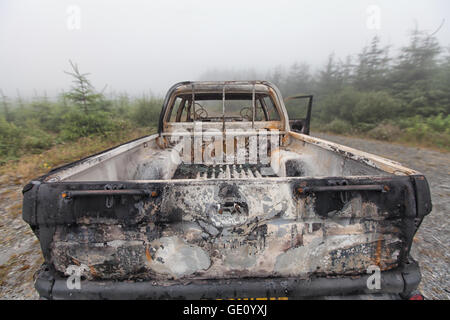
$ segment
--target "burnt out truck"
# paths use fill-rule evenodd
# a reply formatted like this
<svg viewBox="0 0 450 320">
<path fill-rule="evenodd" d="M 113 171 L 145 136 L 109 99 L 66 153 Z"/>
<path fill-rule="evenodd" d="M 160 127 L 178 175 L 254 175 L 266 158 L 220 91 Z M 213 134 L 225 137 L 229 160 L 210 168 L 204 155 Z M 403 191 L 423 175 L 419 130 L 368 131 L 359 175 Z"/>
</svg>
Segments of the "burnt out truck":
<svg viewBox="0 0 450 320">
<path fill-rule="evenodd" d="M 39 240 L 45 262 L 35 276 L 35 286 L 42 299 L 150 299 L 307 298 L 371 296 L 408 298 L 416 290 L 421 278 L 418 263 L 409 255 L 413 238 L 422 221 L 432 208 L 428 183 L 423 175 L 396 162 L 309 135 L 312 96 L 299 95 L 285 99 L 306 101 L 304 118 L 289 120 L 285 103 L 277 87 L 266 81 L 229 81 L 225 82 L 180 82 L 169 89 L 162 106 L 157 134 L 146 136 L 55 169 L 27 184 L 23 190 L 23 218 L 30 226 Z"/>
</svg>

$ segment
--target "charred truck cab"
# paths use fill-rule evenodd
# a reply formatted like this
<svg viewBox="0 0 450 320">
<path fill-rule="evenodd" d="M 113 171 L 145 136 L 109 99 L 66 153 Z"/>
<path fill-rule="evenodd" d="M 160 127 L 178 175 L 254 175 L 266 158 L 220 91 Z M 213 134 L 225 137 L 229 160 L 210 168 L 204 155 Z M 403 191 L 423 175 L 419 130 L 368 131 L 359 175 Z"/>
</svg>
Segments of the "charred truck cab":
<svg viewBox="0 0 450 320">
<path fill-rule="evenodd" d="M 168 92 L 162 108 L 157 134 L 138 139 L 55 169 L 27 184 L 23 190 L 23 217 L 39 239 L 45 262 L 36 275 L 35 286 L 41 297 L 47 299 L 169 299 L 286 298 L 294 299 L 371 294 L 407 297 L 416 289 L 420 281 L 419 265 L 409 256 L 412 240 L 423 219 L 432 209 L 427 179 L 421 173 L 384 158 L 309 136 L 312 96 L 290 97 L 308 99 L 306 118 L 290 121 L 279 90 L 267 81 L 231 82 L 184 82 L 174 85 Z M 378 287 L 370 285 L 373 275 L 369 270 L 379 270 Z"/>
</svg>

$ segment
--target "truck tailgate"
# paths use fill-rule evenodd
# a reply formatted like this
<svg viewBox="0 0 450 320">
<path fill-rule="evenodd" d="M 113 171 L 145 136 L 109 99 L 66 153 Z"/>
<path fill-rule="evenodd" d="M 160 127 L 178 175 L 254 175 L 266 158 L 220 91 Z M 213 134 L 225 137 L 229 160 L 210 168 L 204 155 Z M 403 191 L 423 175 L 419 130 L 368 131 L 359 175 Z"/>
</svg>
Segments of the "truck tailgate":
<svg viewBox="0 0 450 320">
<path fill-rule="evenodd" d="M 199 181 L 176 180 L 147 183 L 125 182 L 108 182 L 36 184 L 24 195 L 30 206 L 24 209 L 24 217 L 32 226 L 40 239 L 44 255 L 54 269 L 64 274 L 70 265 L 84 265 L 88 267 L 84 275 L 87 279 L 151 279 L 160 283 L 172 279 L 224 279 L 248 277 L 300 277 L 366 274 L 368 267 L 376 264 L 382 270 L 393 269 L 406 260 L 416 227 L 417 213 L 412 177 L 407 176 L 387 177 L 355 177 L 347 179 L 342 187 L 342 179 L 271 178 L 259 179 L 219 179 Z"/>
</svg>

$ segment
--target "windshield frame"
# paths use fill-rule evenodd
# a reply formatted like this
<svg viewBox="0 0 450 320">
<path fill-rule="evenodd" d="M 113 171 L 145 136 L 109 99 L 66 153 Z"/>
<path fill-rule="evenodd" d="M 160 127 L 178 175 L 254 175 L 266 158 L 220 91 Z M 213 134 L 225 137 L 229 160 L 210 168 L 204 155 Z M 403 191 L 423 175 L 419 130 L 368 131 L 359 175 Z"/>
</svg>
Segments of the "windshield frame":
<svg viewBox="0 0 450 320">
<path fill-rule="evenodd" d="M 168 122 L 191 122 L 195 121 L 210 122 L 237 121 L 280 121 L 281 117 L 275 102 L 269 93 L 255 93 L 254 95 L 250 93 L 230 93 L 225 94 L 213 93 L 200 93 L 195 95 L 194 108 L 192 106 L 192 99 L 189 94 L 179 94 L 175 96 L 168 111 Z M 227 102 L 231 101 L 243 101 L 243 107 L 240 111 L 246 108 L 251 109 L 251 117 L 232 115 L 231 113 L 236 111 L 227 110 Z M 209 110 L 207 104 L 216 101 L 221 102 L 222 106 L 221 115 L 209 116 L 210 108 Z M 198 107 L 206 109 L 208 115 L 204 118 L 195 118 L 198 114 Z M 267 106 L 266 98 L 270 99 L 271 106 Z M 262 115 L 258 119 L 258 111 Z M 181 100 L 177 104 L 177 99 Z"/>
<path fill-rule="evenodd" d="M 185 81 L 174 84 L 168 91 L 164 100 L 158 126 L 158 134 L 161 135 L 166 131 L 170 132 L 184 122 L 171 122 L 168 116 L 171 111 L 175 97 L 181 93 L 194 95 L 204 93 L 214 93 L 218 94 L 223 93 L 224 90 L 229 93 L 251 93 L 254 86 L 256 94 L 260 93 L 269 94 L 280 119 L 275 121 L 255 121 L 252 125 L 257 126 L 278 128 L 285 133 L 290 130 L 289 120 L 280 91 L 275 85 L 267 81 L 255 80 L 253 81 Z M 206 122 L 216 127 L 219 122 Z M 189 123 L 184 123 L 183 127 L 190 127 Z M 240 126 L 242 122 L 236 121 L 236 125 Z M 234 122 L 226 122 L 231 124 Z"/>
</svg>

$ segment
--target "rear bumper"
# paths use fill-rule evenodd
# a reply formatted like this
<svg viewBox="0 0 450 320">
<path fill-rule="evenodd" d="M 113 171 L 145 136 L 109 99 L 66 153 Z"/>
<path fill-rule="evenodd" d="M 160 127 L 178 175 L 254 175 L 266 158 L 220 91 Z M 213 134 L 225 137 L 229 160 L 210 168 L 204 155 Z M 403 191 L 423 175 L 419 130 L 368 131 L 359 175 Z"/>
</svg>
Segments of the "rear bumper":
<svg viewBox="0 0 450 320">
<path fill-rule="evenodd" d="M 367 280 L 369 275 L 358 277 L 314 278 L 306 280 L 294 278 L 237 279 L 219 280 L 194 280 L 187 283 L 174 282 L 168 285 L 156 285 L 151 281 L 81 281 L 80 289 L 68 289 L 66 282 L 67 278 L 55 277 L 43 268 L 36 274 L 35 286 L 41 297 L 45 299 L 195 299 L 265 298 L 286 297 L 290 299 L 321 298 L 329 296 L 350 296 L 365 294 L 382 294 L 408 296 L 410 292 L 416 289 L 421 279 L 420 270 L 417 262 L 411 262 L 403 267 L 381 273 L 381 290 L 371 290 L 367 288 Z"/>
</svg>

